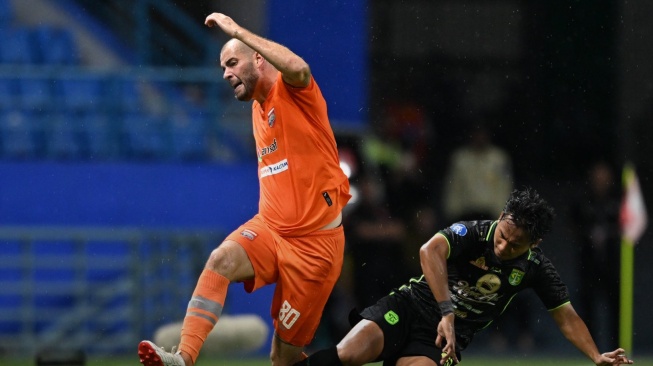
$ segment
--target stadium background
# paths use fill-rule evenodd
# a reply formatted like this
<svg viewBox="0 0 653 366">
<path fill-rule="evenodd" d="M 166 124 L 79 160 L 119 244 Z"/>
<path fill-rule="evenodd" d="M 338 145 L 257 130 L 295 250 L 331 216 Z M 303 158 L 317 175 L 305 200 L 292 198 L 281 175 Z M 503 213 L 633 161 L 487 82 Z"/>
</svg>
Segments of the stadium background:
<svg viewBox="0 0 653 366">
<path fill-rule="evenodd" d="M 620 164 L 631 160 L 637 169 L 648 208 L 652 192 L 653 66 L 650 62 L 653 26 L 645 21 L 653 6 L 644 0 L 623 3 L 615 0 L 534 3 L 516 0 L 490 1 L 342 1 L 308 2 L 282 0 L 225 2 L 221 1 L 180 1 L 0 0 L 0 174 L 0 222 L 1 250 L 0 331 L 3 354 L 30 353 L 52 345 L 83 347 L 92 355 L 129 353 L 134 342 L 149 337 L 158 325 L 179 319 L 205 254 L 222 236 L 256 211 L 257 192 L 247 104 L 234 102 L 214 63 L 224 36 L 200 26 L 207 13 L 222 10 L 244 26 L 289 46 L 308 61 L 325 95 L 341 147 L 354 149 L 387 115 L 387 105 L 410 102 L 423 112 L 431 132 L 425 152 L 429 167 L 423 172 L 434 185 L 423 199 L 437 205 L 441 173 L 450 152 L 463 141 L 471 121 L 492 121 L 495 140 L 514 157 L 516 184 L 536 186 L 558 209 L 558 221 L 544 247 L 572 289 L 578 285 L 566 222 L 569 200 L 585 188 L 585 167 L 599 155 Z M 653 299 L 647 289 L 653 275 L 647 265 L 653 258 L 652 236 L 648 231 L 636 248 L 634 354 L 650 352 L 653 318 L 647 310 Z M 532 302 L 536 315 L 538 352 L 576 355 L 575 350 L 564 341 L 537 302 Z M 249 297 L 233 285 L 226 311 L 266 314 L 269 289 Z M 476 350 L 484 349 L 482 336 Z"/>
</svg>

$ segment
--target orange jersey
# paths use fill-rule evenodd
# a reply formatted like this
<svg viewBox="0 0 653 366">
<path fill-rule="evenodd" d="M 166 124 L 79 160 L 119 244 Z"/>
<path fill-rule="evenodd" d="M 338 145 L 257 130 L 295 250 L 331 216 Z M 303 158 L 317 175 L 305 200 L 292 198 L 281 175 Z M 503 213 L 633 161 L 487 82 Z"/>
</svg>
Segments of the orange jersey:
<svg viewBox="0 0 653 366">
<path fill-rule="evenodd" d="M 285 83 L 279 73 L 276 81 L 269 93 L 263 105 L 253 101 L 252 112 L 253 130 L 257 151 L 260 184 L 259 213 L 265 222 L 281 235 L 288 236 L 299 236 L 318 230 L 335 219 L 350 198 L 348 179 L 340 167 L 335 138 L 328 119 L 326 102 L 315 80 L 311 77 L 310 84 L 304 88 L 295 88 Z"/>
</svg>

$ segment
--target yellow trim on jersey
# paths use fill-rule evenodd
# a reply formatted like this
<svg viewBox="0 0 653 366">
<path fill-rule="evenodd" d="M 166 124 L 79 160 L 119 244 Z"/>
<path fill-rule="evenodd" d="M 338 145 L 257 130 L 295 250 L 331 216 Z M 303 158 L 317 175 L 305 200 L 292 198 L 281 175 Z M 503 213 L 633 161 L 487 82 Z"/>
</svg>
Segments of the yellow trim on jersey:
<svg viewBox="0 0 653 366">
<path fill-rule="evenodd" d="M 446 259 L 450 259 L 449 258 L 451 251 L 451 246 L 449 241 L 447 237 L 443 234 L 439 232 L 434 235 L 436 236 L 440 235 L 441 236 L 446 240 L 448 247 L 448 252 L 446 258 Z"/>
<path fill-rule="evenodd" d="M 485 239 L 486 241 L 490 241 L 490 234 L 492 234 L 493 233 L 495 228 L 498 223 L 498 219 L 497 221 L 494 221 L 489 229 Z"/>
<path fill-rule="evenodd" d="M 547 309 L 547 311 L 554 311 L 568 304 L 570 304 L 570 301 L 568 301 L 556 307 L 551 309 Z"/>
</svg>

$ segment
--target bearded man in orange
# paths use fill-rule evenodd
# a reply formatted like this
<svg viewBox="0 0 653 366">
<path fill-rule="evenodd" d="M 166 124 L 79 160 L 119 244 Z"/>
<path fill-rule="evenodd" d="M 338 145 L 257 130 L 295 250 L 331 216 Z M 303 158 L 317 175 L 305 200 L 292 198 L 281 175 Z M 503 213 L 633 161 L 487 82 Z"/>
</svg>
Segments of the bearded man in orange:
<svg viewBox="0 0 653 366">
<path fill-rule="evenodd" d="M 306 357 L 302 350 L 311 341 L 318 326 L 324 307 L 342 268 L 345 241 L 342 223 L 342 210 L 350 198 L 348 180 L 340 167 L 335 138 L 328 119 L 326 103 L 307 63 L 286 47 L 261 37 L 240 26 L 225 14 L 213 13 L 206 18 L 205 25 L 218 28 L 233 38 L 222 47 L 220 58 L 223 77 L 233 89 L 237 100 L 252 101 L 252 121 L 258 160 L 260 195 L 258 213 L 232 233 L 212 252 L 200 277 L 188 306 L 181 333 L 179 352 L 167 352 L 150 341 L 142 341 L 138 347 L 139 360 L 146 366 L 194 366 L 206 337 L 220 318 L 230 282 L 242 282 L 248 292 L 276 282 L 276 287 L 271 306 L 274 328 L 270 357 L 273 365 L 291 365 Z"/>
</svg>

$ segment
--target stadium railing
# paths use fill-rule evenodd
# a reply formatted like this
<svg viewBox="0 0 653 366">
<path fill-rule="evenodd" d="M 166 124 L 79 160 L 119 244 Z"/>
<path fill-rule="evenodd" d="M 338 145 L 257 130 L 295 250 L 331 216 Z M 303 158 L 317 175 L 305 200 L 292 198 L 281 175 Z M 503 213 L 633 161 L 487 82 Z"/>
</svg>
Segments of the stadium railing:
<svg viewBox="0 0 653 366">
<path fill-rule="evenodd" d="M 223 236 L 219 233 L 210 231 L 125 228 L 5 227 L 0 228 L 0 345 L 2 354 L 19 356 L 34 355 L 51 348 L 78 350 L 94 355 L 116 355 L 130 352 L 140 339 L 150 336 L 159 325 L 178 320 L 180 309 L 184 309 L 208 253 Z"/>
</svg>

